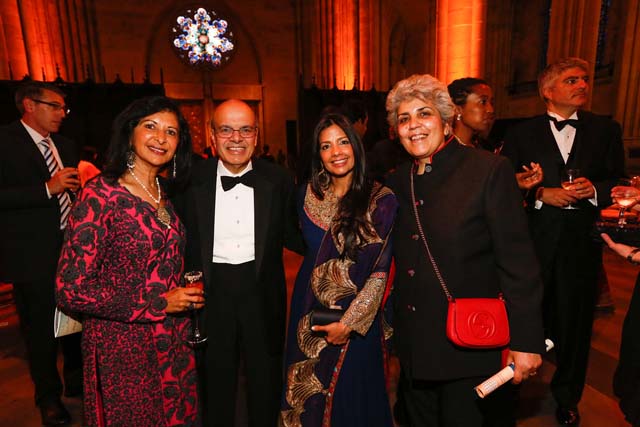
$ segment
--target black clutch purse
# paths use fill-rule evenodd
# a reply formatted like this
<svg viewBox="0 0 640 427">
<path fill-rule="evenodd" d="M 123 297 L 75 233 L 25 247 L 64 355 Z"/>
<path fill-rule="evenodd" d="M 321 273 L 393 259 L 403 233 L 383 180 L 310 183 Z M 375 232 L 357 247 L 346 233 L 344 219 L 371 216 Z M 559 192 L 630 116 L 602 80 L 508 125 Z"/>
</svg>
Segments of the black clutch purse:
<svg viewBox="0 0 640 427">
<path fill-rule="evenodd" d="M 332 323 L 337 322 L 341 319 L 344 314 L 344 310 L 340 309 L 316 308 L 311 311 L 310 322 L 310 327 L 317 326 L 323 326 Z"/>
</svg>

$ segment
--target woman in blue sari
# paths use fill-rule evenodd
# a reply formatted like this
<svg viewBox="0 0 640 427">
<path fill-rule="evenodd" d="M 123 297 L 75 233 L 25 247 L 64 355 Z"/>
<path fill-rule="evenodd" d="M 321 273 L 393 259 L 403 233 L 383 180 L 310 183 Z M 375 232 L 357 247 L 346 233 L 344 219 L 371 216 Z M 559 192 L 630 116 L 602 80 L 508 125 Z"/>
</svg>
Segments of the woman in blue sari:
<svg viewBox="0 0 640 427">
<path fill-rule="evenodd" d="M 311 166 L 312 179 L 300 192 L 298 207 L 301 224 L 308 250 L 296 280 L 291 305 L 286 357 L 286 383 L 282 401 L 281 425 L 287 427 L 343 427 L 391 427 L 393 423 L 391 418 L 385 378 L 386 342 L 392 332 L 384 321 L 381 308 L 391 260 L 391 250 L 388 239 L 397 210 L 396 198 L 388 188 L 365 178 L 364 150 L 358 135 L 343 115 L 327 114 L 321 118 L 314 131 Z M 323 326 L 311 326 L 311 315 L 330 308 L 343 310 L 338 320 Z"/>
</svg>

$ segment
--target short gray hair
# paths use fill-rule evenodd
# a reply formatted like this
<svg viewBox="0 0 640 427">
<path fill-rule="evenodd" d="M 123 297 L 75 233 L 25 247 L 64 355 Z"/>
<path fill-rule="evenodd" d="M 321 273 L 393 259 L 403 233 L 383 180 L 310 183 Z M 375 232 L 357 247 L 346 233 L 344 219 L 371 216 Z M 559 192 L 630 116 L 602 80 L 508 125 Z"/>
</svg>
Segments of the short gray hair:
<svg viewBox="0 0 640 427">
<path fill-rule="evenodd" d="M 538 75 L 538 88 L 540 97 L 546 102 L 547 100 L 544 95 L 544 90 L 547 89 L 555 83 L 555 81 L 565 70 L 573 68 L 581 68 L 584 72 L 589 73 L 589 66 L 588 62 L 580 58 L 574 57 L 568 57 L 547 65 L 543 71 Z"/>
<path fill-rule="evenodd" d="M 391 126 L 396 127 L 397 121 L 397 113 L 400 103 L 411 100 L 416 98 L 433 105 L 440 114 L 443 123 L 450 123 L 454 115 L 454 106 L 447 89 L 446 85 L 434 77 L 428 74 L 415 74 L 407 78 L 396 83 L 393 88 L 389 93 L 386 100 L 387 120 Z"/>
</svg>

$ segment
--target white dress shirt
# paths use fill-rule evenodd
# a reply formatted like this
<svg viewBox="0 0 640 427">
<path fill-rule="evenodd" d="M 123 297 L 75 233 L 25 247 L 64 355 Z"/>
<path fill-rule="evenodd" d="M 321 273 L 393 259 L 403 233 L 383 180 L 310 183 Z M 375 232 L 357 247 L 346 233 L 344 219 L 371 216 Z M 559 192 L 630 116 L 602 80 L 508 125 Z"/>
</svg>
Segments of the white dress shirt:
<svg viewBox="0 0 640 427">
<path fill-rule="evenodd" d="M 220 176 L 241 176 L 253 169 L 251 161 L 241 173 L 234 174 L 224 167 L 223 162 L 218 160 L 216 184 L 213 255 L 212 262 L 216 263 L 239 264 L 255 260 L 254 199 L 254 189 L 239 183 L 227 192 L 223 190 Z"/>
<path fill-rule="evenodd" d="M 552 132 L 565 164 L 566 164 L 574 142 L 576 133 L 576 128 L 567 124 L 561 131 L 557 129 L 553 121 L 549 120 L 549 124 Z M 566 120 L 565 118 L 553 112 L 549 111 L 546 113 L 560 121 Z M 573 119 L 578 120 L 577 112 L 574 112 L 568 119 Z"/>
<path fill-rule="evenodd" d="M 564 126 L 563 130 L 558 130 L 553 121 L 549 120 L 549 125 L 557 145 L 565 164 L 566 165 L 575 140 L 576 132 L 576 128 L 569 125 Z M 577 110 L 569 117 L 565 119 L 565 118 L 551 111 L 547 111 L 548 115 L 553 117 L 560 121 L 568 119 L 573 119 L 578 120 Z M 540 209 L 544 203 L 540 200 L 536 200 L 534 205 L 535 209 Z M 595 206 L 597 206 L 597 191 L 592 198 L 588 200 Z M 573 209 L 576 207 L 568 206 L 562 209 Z M 596 191 L 594 186 L 594 192 Z"/>
</svg>

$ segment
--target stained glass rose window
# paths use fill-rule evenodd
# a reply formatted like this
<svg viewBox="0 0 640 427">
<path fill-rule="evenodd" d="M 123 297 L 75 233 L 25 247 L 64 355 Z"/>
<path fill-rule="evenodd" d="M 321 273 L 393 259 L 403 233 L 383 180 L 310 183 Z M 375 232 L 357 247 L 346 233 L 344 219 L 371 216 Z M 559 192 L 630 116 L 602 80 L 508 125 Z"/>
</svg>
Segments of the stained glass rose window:
<svg viewBox="0 0 640 427">
<path fill-rule="evenodd" d="M 209 13 L 203 8 L 198 8 L 191 18 L 192 10 L 187 10 L 185 14 L 178 16 L 176 20 L 177 24 L 173 28 L 174 37 L 173 44 L 178 50 L 179 56 L 193 65 L 207 65 L 218 67 L 228 61 L 234 48 L 233 33 L 229 30 L 227 21 L 223 19 L 214 19 L 216 12 Z"/>
</svg>

